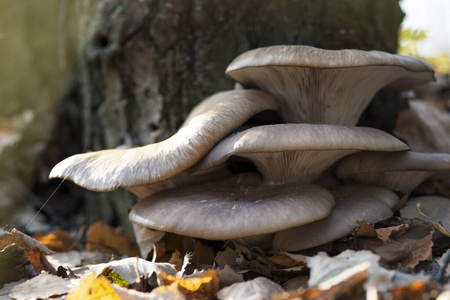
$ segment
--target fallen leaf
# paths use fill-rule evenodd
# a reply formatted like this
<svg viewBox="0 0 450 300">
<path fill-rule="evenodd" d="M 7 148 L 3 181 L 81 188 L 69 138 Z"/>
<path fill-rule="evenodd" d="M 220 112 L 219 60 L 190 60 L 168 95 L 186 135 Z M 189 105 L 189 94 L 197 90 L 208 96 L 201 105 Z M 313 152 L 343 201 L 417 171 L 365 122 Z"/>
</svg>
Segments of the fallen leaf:
<svg viewBox="0 0 450 300">
<path fill-rule="evenodd" d="M 168 286 L 160 286 L 154 289 L 153 290 L 150 294 L 153 298 L 150 299 L 160 299 L 158 300 L 167 299 L 182 300 L 186 299 L 185 295 L 179 291 L 177 282 Z"/>
<path fill-rule="evenodd" d="M 284 291 L 282 287 L 274 282 L 264 277 L 259 277 L 252 280 L 247 281 L 234 284 L 228 287 L 223 288 L 217 293 L 218 299 L 222 300 L 245 299 L 252 300 L 267 299 L 271 299 L 273 294 L 279 293 L 283 293 Z"/>
<path fill-rule="evenodd" d="M 149 279 L 153 273 L 158 273 L 162 272 L 175 276 L 177 272 L 173 265 L 166 263 L 158 263 L 147 261 L 143 259 L 139 258 L 132 257 L 124 259 L 113 261 L 107 263 L 95 265 L 90 266 L 90 269 L 98 275 L 102 273 L 106 268 L 110 268 L 117 272 L 124 280 L 130 284 L 137 282 L 140 277 L 146 275 Z"/>
<path fill-rule="evenodd" d="M 48 260 L 53 266 L 54 268 L 58 268 L 60 266 L 70 267 L 71 268 L 88 265 L 104 263 L 111 261 L 112 256 L 102 251 L 80 251 L 72 250 L 65 252 L 60 252 L 49 255 L 46 256 Z"/>
<path fill-rule="evenodd" d="M 197 264 L 213 265 L 215 256 L 216 256 L 216 252 L 210 247 L 200 240 L 198 239 L 194 239 L 194 245 L 195 249 L 193 259 L 193 261 Z"/>
<path fill-rule="evenodd" d="M 293 278 L 292 278 L 283 283 L 282 286 L 286 291 L 296 291 L 301 289 L 303 290 L 307 288 L 308 286 L 308 281 L 309 277 L 307 276 L 298 276 Z"/>
<path fill-rule="evenodd" d="M 41 260 L 45 260 L 45 255 L 54 253 L 52 251 L 39 242 L 27 235 L 15 229 L 14 229 L 9 233 L 0 229 L 0 249 L 3 249 L 8 246 L 14 243 L 23 249 L 26 255 L 28 260 L 35 266 L 38 271 L 42 271 L 46 270 Z"/>
<path fill-rule="evenodd" d="M 384 228 L 380 228 L 375 230 L 378 238 L 384 242 L 389 242 L 390 240 L 395 238 L 406 232 L 410 225 L 406 224 L 401 224 L 401 225 Z"/>
<path fill-rule="evenodd" d="M 12 298 L 19 300 L 25 299 L 36 298 L 44 299 L 56 296 L 67 294 L 70 290 L 74 288 L 75 284 L 70 281 L 61 278 L 57 276 L 51 275 L 47 273 L 41 273 L 41 274 L 16 286 L 10 291 L 9 296 Z"/>
<path fill-rule="evenodd" d="M 326 253 L 321 252 L 314 256 L 307 259 L 307 264 L 310 269 L 310 278 L 308 282 L 310 287 L 316 287 L 320 289 L 327 289 L 348 278 L 346 271 L 360 264 L 360 270 L 355 269 L 350 272 L 350 276 L 353 272 L 367 270 L 367 280 L 364 286 L 365 289 L 372 288 L 379 292 L 386 292 L 394 288 L 402 285 L 409 284 L 416 280 L 429 280 L 429 277 L 419 274 L 407 274 L 394 270 L 387 270 L 379 265 L 380 256 L 368 251 L 357 251 L 347 250 L 334 257 L 329 257 Z"/>
<path fill-rule="evenodd" d="M 222 269 L 223 268 L 218 268 L 216 269 L 218 273 L 219 279 L 219 289 L 221 289 L 227 286 L 229 286 L 235 283 L 244 281 L 242 274 L 237 273 L 236 271 L 232 269 L 229 265 L 224 265 L 226 266 Z"/>
<path fill-rule="evenodd" d="M 298 254 L 291 254 L 287 252 L 281 251 L 276 252 L 276 253 L 269 257 L 270 262 L 274 263 L 279 269 L 280 265 L 282 267 L 288 268 L 295 267 L 301 267 L 306 266 L 306 256 Z"/>
<path fill-rule="evenodd" d="M 99 299 L 112 300 L 122 300 L 122 299 L 108 281 L 108 280 L 102 277 L 97 277 L 93 272 L 92 274 L 83 279 L 79 285 L 79 286 L 70 291 L 65 300 L 95 300 Z"/>
<path fill-rule="evenodd" d="M 0 250 L 0 287 L 7 283 L 18 281 L 25 278 L 27 279 L 32 278 L 39 275 L 39 271 L 30 263 L 26 254 L 24 250 L 19 245 L 13 244 L 5 247 L 4 249 Z"/>
<path fill-rule="evenodd" d="M 414 225 L 410 226 L 406 224 L 378 229 L 374 230 L 374 225 L 362 222 L 364 234 L 359 233 L 359 229 L 356 230 L 355 235 L 360 237 L 355 240 L 347 244 L 357 250 L 369 250 L 381 256 L 381 264 L 390 268 L 395 268 L 399 262 L 404 266 L 412 269 L 418 265 L 421 261 L 431 261 L 433 241 L 432 242 L 433 231 L 430 226 L 418 225 Z M 367 231 L 369 236 L 373 236 L 373 232 L 375 232 L 375 237 L 369 238 L 365 238 Z"/>
<path fill-rule="evenodd" d="M 363 220 L 362 221 L 358 221 L 356 222 L 359 226 L 352 235 L 356 238 L 363 237 L 377 237 L 377 233 L 373 224 L 366 222 L 368 221 Z"/>
<path fill-rule="evenodd" d="M 364 264 L 364 263 L 352 267 L 344 271 L 337 276 L 321 283 L 322 286 L 309 288 L 308 289 L 293 291 L 287 293 L 275 295 L 272 299 L 276 300 L 287 299 L 357 299 L 364 295 L 364 291 L 363 284 L 368 280 L 367 270 L 370 264 Z"/>
<path fill-rule="evenodd" d="M 219 286 L 219 277 L 217 271 L 213 269 L 208 270 L 199 272 L 195 272 L 191 275 L 182 277 L 174 276 L 168 274 L 163 271 L 161 273 L 163 279 L 164 285 L 170 285 L 175 284 L 180 292 L 186 296 L 186 299 L 214 299 L 218 290 Z"/>
<path fill-rule="evenodd" d="M 100 275 L 104 276 L 106 278 L 111 282 L 116 284 L 121 287 L 127 287 L 131 285 L 119 274 L 111 268 L 110 267 L 106 267 L 101 273 Z"/>
<path fill-rule="evenodd" d="M 159 242 L 164 236 L 165 232 L 155 230 L 151 229 L 132 223 L 136 241 L 139 247 L 141 258 L 147 259 L 149 254 L 153 251 L 155 247 L 155 243 Z M 154 252 L 153 256 L 157 257 L 161 257 L 165 251 L 156 251 L 156 256 Z M 158 250 L 162 250 L 160 249 L 156 248 Z"/>
<path fill-rule="evenodd" d="M 76 246 L 76 242 L 73 236 L 69 233 L 60 229 L 57 229 L 52 232 L 48 234 L 42 233 L 38 234 L 32 237 L 44 245 L 51 250 L 55 252 L 63 252 L 68 251 L 72 249 Z"/>
<path fill-rule="evenodd" d="M 99 221 L 92 224 L 89 228 L 86 233 L 86 250 L 89 251 L 98 250 L 102 250 L 113 253 L 122 255 L 131 256 L 137 256 L 139 252 L 133 242 L 131 233 L 124 233 L 120 227 L 114 229 L 108 226 L 104 226 L 101 221 Z"/>
</svg>

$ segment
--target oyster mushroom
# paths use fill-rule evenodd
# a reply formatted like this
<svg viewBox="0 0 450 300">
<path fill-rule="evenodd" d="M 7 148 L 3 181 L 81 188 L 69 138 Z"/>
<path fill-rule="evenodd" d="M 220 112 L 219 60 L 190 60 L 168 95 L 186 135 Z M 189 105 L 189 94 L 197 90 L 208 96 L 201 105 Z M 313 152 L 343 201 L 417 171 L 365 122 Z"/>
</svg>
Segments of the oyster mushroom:
<svg viewBox="0 0 450 300">
<path fill-rule="evenodd" d="M 393 190 L 405 193 L 411 192 L 425 180 L 432 175 L 437 173 L 450 171 L 450 154 L 442 153 L 422 153 L 409 151 L 395 152 L 374 152 L 368 151 L 354 154 L 345 158 L 338 163 L 336 170 L 337 177 L 346 181 L 385 186 Z"/>
<path fill-rule="evenodd" d="M 344 185 L 330 191 L 334 197 L 336 205 L 331 214 L 325 219 L 275 233 L 273 243 L 273 248 L 277 250 L 292 251 L 297 251 L 325 244 L 346 236 L 356 229 L 358 220 L 373 223 L 389 218 L 393 215 L 392 208 L 398 203 L 399 199 L 397 195 L 392 191 L 383 187 L 364 185 Z"/>
<path fill-rule="evenodd" d="M 289 182 L 312 182 L 318 178 L 324 170 L 343 157 L 362 150 L 385 151 L 399 151 L 408 149 L 407 145 L 391 135 L 376 129 L 371 128 L 330 125 L 302 124 L 280 124 L 254 127 L 229 136 L 216 145 L 192 170 L 193 174 L 201 174 L 225 163 L 232 155 L 246 158 L 253 162 L 258 170 L 262 173 L 266 183 L 273 184 L 281 184 Z"/>
<path fill-rule="evenodd" d="M 361 114 L 378 90 L 385 86 L 391 85 L 400 86 L 412 86 L 422 84 L 434 80 L 434 71 L 428 63 L 418 58 L 398 55 L 378 51 L 346 50 L 325 50 L 308 46 L 273 46 L 264 48 L 259 48 L 243 53 L 230 63 L 226 71 L 227 75 L 246 88 L 254 88 L 262 90 L 274 95 L 276 99 L 280 101 L 280 114 L 286 122 L 347 125 L 355 125 Z"/>
<path fill-rule="evenodd" d="M 50 178 L 66 178 L 85 188 L 96 191 L 106 191 L 113 190 L 121 186 L 127 188 L 149 185 L 169 179 L 181 173 L 191 167 L 199 160 L 220 140 L 255 114 L 265 110 L 277 109 L 278 105 L 271 95 L 258 90 L 237 90 L 218 93 L 205 100 L 194 112 L 176 134 L 162 142 L 140 147 L 128 149 L 113 149 L 75 155 L 64 160 L 55 166 L 50 173 Z M 140 195 L 145 195 L 145 188 L 136 188 Z M 150 191 L 154 191 L 155 187 L 149 187 Z"/>
<path fill-rule="evenodd" d="M 252 173 L 242 173 L 223 180 L 212 182 L 175 188 L 155 193 L 137 203 L 130 212 L 129 219 L 137 225 L 161 231 L 169 232 L 192 237 L 216 240 L 236 239 L 250 236 L 266 234 L 322 219 L 330 214 L 334 206 L 334 198 L 327 190 L 315 185 L 294 183 L 275 186 L 264 185 L 260 175 Z"/>
<path fill-rule="evenodd" d="M 420 203 L 420 210 L 432 221 L 436 223 L 440 223 L 450 233 L 450 198 L 443 197 L 439 196 L 422 196 L 420 197 L 416 197 L 408 200 L 405 206 L 400 209 L 400 215 L 402 219 L 419 219 L 425 222 L 428 222 L 428 220 L 419 214 L 417 208 L 417 204 Z"/>
</svg>

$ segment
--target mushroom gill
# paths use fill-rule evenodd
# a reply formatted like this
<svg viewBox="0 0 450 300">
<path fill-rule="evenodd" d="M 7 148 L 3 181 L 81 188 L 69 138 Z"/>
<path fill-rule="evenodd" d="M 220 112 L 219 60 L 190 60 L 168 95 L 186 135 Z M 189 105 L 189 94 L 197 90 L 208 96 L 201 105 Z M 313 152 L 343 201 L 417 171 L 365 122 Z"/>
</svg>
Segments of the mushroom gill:
<svg viewBox="0 0 450 300">
<path fill-rule="evenodd" d="M 376 129 L 371 128 L 313 124 L 279 124 L 254 127 L 238 133 L 233 134 L 224 139 L 213 148 L 197 165 L 193 167 L 192 172 L 199 174 L 224 163 L 232 156 L 244 157 L 253 162 L 258 170 L 262 173 L 266 183 L 273 184 L 281 184 L 291 182 L 314 182 L 323 172 L 327 168 L 342 157 L 362 150 L 383 151 L 400 151 L 408 149 L 408 146 L 391 135 Z"/>
<path fill-rule="evenodd" d="M 422 84 L 434 80 L 434 71 L 428 63 L 418 58 L 398 55 L 377 51 L 366 51 L 350 49 L 338 50 L 327 50 L 306 46 L 298 45 L 294 46 L 273 46 L 251 50 L 242 54 L 230 63 L 226 71 L 227 75 L 246 88 L 253 88 L 265 91 L 273 95 L 280 103 L 280 114 L 286 122 L 345 125 L 355 125 L 364 110 L 378 90 L 385 86 L 391 85 L 400 86 L 410 86 Z"/>
</svg>

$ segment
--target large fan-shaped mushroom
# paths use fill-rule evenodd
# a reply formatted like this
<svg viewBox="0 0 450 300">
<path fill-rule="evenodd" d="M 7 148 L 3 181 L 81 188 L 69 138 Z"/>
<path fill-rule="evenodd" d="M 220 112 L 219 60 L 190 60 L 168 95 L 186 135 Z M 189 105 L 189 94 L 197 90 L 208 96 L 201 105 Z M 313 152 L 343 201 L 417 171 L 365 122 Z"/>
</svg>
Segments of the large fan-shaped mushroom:
<svg viewBox="0 0 450 300">
<path fill-rule="evenodd" d="M 271 95 L 258 90 L 237 90 L 218 93 L 205 100 L 192 114 L 176 134 L 164 141 L 142 147 L 127 149 L 113 149 L 81 154 L 69 157 L 54 167 L 50 174 L 50 178 L 66 178 L 85 188 L 96 191 L 106 191 L 113 190 L 120 186 L 125 187 L 143 186 L 166 180 L 181 173 L 192 166 L 199 160 L 218 142 L 233 130 L 241 125 L 248 119 L 261 111 L 277 109 L 277 104 Z M 137 189 L 143 196 L 146 190 L 141 187 Z"/>
<path fill-rule="evenodd" d="M 316 185 L 295 183 L 280 185 L 275 187 L 264 185 L 262 179 L 259 175 L 251 173 L 244 173 L 223 180 L 165 190 L 153 194 L 137 203 L 129 214 L 130 220 L 138 225 L 162 231 L 171 232 L 182 235 L 206 239 L 219 240 L 233 239 L 270 233 L 322 219 L 330 214 L 334 206 L 334 198 L 327 190 Z"/>
<path fill-rule="evenodd" d="M 363 111 L 378 90 L 387 85 L 411 86 L 425 83 L 434 79 L 434 71 L 429 64 L 418 58 L 391 54 L 378 51 L 346 50 L 325 50 L 307 46 L 273 46 L 251 50 L 244 53 L 231 62 L 225 73 L 246 88 L 256 88 L 272 94 L 281 102 L 280 113 L 286 122 L 347 125 L 355 125 Z"/>
<path fill-rule="evenodd" d="M 389 134 L 373 128 L 355 127 L 332 125 L 300 124 L 280 124 L 254 127 L 227 137 L 213 148 L 193 169 L 196 173 L 201 173 L 224 163 L 232 156 L 238 156 L 247 158 L 252 161 L 263 176 L 266 182 L 272 184 L 280 184 L 290 182 L 312 182 L 318 178 L 325 169 L 344 156 L 363 150 L 384 151 L 399 151 L 408 149 L 407 145 Z"/>
</svg>

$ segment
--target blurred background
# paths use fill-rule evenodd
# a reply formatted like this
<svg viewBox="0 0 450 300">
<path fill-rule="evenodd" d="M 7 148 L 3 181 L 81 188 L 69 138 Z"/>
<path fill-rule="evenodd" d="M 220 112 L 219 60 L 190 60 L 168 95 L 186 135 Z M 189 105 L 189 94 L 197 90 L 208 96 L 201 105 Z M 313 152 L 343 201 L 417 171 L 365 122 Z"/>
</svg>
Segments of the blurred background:
<svg viewBox="0 0 450 300">
<path fill-rule="evenodd" d="M 46 205 L 42 207 L 60 181 L 48 181 L 48 172 L 57 162 L 75 153 L 121 146 L 138 146 L 162 140 L 174 133 L 191 107 L 209 94 L 233 87 L 233 83 L 223 74 L 227 64 L 237 55 L 251 48 L 277 44 L 304 44 L 330 49 L 354 48 L 383 51 L 421 57 L 434 66 L 440 85 L 436 91 L 444 101 L 443 109 L 448 111 L 450 60 L 450 2 L 446 0 L 356 1 L 347 0 L 295 1 L 170 1 L 21 0 L 2 0 L 0 6 L 0 225 L 9 230 L 14 227 L 34 233 L 60 227 L 70 230 L 100 219 L 112 224 L 127 227 L 126 212 L 137 199 L 125 191 L 102 193 L 89 192 L 65 181 Z M 387 131 L 392 131 L 397 113 L 402 106 L 388 106 L 394 123 Z M 387 91 L 383 97 L 402 97 L 399 91 Z M 41 207 L 40 213 L 30 225 L 32 218 Z M 430 94 L 421 90 L 423 97 Z M 373 124 L 369 119 L 362 124 Z"/>
</svg>

